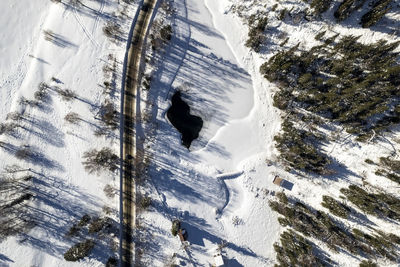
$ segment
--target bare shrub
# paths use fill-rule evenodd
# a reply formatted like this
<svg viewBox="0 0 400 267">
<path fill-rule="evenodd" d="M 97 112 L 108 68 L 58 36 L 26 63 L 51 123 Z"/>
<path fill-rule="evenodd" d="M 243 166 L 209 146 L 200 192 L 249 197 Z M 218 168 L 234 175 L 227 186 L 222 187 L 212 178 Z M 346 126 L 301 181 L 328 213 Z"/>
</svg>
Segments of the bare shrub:
<svg viewBox="0 0 400 267">
<path fill-rule="evenodd" d="M 103 27 L 103 32 L 107 37 L 111 38 L 115 38 L 120 34 L 121 34 L 120 28 L 118 24 L 114 22 L 110 21 Z"/>
<path fill-rule="evenodd" d="M 45 30 L 43 31 L 44 33 L 44 38 L 46 41 L 50 41 L 50 42 L 54 40 L 54 33 L 50 30 Z"/>
<path fill-rule="evenodd" d="M 177 267 L 178 265 L 176 263 L 177 259 L 177 255 L 178 254 L 174 253 L 172 255 L 167 258 L 165 263 L 164 264 L 165 267 Z"/>
<path fill-rule="evenodd" d="M 0 123 L 0 136 L 1 134 L 5 134 L 9 135 L 14 134 L 16 130 L 19 125 L 17 123 L 11 122 L 7 122 L 9 123 Z"/>
<path fill-rule="evenodd" d="M 59 84 L 62 83 L 60 84 L 64 83 L 59 79 L 55 77 L 52 77 L 51 80 L 52 81 Z"/>
<path fill-rule="evenodd" d="M 101 93 L 106 94 L 107 94 L 111 93 L 113 88 L 112 83 L 108 81 L 104 81 L 102 86 L 103 88 L 103 92 Z"/>
<path fill-rule="evenodd" d="M 103 136 L 107 136 L 109 133 L 108 129 L 105 127 L 99 127 L 95 129 L 94 134 L 97 137 Z"/>
<path fill-rule="evenodd" d="M 69 230 L 66 235 L 68 237 L 72 237 L 77 235 L 81 229 L 87 225 L 91 219 L 91 217 L 87 214 L 86 214 L 82 216 L 82 217 L 79 221 L 79 222 L 73 224 Z"/>
<path fill-rule="evenodd" d="M 162 1 L 161 6 L 162 10 L 164 10 L 165 11 L 167 15 L 172 15 L 175 11 L 174 12 L 172 1 Z"/>
<path fill-rule="evenodd" d="M 104 65 L 102 69 L 103 73 L 106 77 L 109 77 L 110 75 L 114 70 L 113 66 L 112 66 L 108 64 L 107 64 L 105 65 Z"/>
<path fill-rule="evenodd" d="M 114 154 L 110 148 L 102 148 L 100 151 L 93 149 L 84 153 L 83 157 L 85 160 L 83 164 L 86 170 L 90 173 L 98 172 L 102 170 L 108 170 L 114 172 L 118 167 L 119 161 L 119 157 L 115 154 Z"/>
<path fill-rule="evenodd" d="M 79 114 L 78 114 L 74 112 L 71 112 L 69 113 L 64 117 L 65 121 L 70 122 L 68 123 L 76 124 L 80 121 L 80 117 Z"/>
<path fill-rule="evenodd" d="M 114 189 L 111 185 L 107 184 L 104 188 L 103 190 L 106 196 L 110 198 L 113 198 L 115 196 L 116 192 L 115 187 Z"/>
<path fill-rule="evenodd" d="M 36 225 L 33 219 L 28 216 L 27 216 L 25 211 L 20 207 L 16 207 L 11 210 L 7 210 L 7 216 L 3 216 L 0 220 L 0 240 L 1 240 L 10 236 L 16 235 L 24 232 L 28 232 L 30 230 Z M 14 215 L 18 214 L 18 216 Z M 4 212 L 4 210 L 1 211 Z M 10 215 L 11 212 L 11 217 Z"/>
<path fill-rule="evenodd" d="M 76 93 L 69 89 L 61 89 L 61 88 L 56 86 L 52 88 L 61 96 L 63 100 L 67 101 L 71 101 L 72 99 L 76 97 Z"/>
<path fill-rule="evenodd" d="M 81 228 L 76 224 L 73 224 L 70 228 L 66 234 L 67 237 L 71 237 L 76 236 Z"/>
<path fill-rule="evenodd" d="M 143 210 L 147 210 L 151 205 L 151 198 L 148 196 L 143 196 L 140 200 L 140 208 Z"/>
<path fill-rule="evenodd" d="M 0 240 L 4 238 L 24 232 L 26 232 L 33 228 L 35 224 L 29 211 L 29 206 L 30 201 L 34 196 L 31 191 L 31 185 L 29 182 L 33 177 L 10 178 L 14 176 L 10 175 L 4 177 L 0 177 L 0 195 L 4 196 L 0 203 Z"/>
<path fill-rule="evenodd" d="M 40 85 L 39 83 L 38 89 L 34 94 L 34 98 L 38 101 L 45 101 L 48 96 L 48 90 L 47 92 L 48 87 L 47 84 L 43 83 L 41 83 Z"/>
<path fill-rule="evenodd" d="M 102 209 L 103 213 L 107 215 L 109 215 L 113 213 L 113 209 L 111 207 L 107 206 L 103 206 Z"/>
<path fill-rule="evenodd" d="M 117 129 L 119 120 L 118 113 L 113 103 L 109 100 L 105 100 L 105 102 L 101 105 L 100 109 L 100 113 L 101 119 L 105 124 L 113 129 Z"/>
<path fill-rule="evenodd" d="M 20 148 L 15 152 L 15 156 L 19 159 L 25 159 L 23 160 L 31 159 L 35 154 L 30 147 L 26 146 Z"/>
<path fill-rule="evenodd" d="M 39 102 L 35 100 L 31 100 L 24 98 L 26 97 L 21 97 L 19 101 L 19 105 L 20 104 L 24 106 L 27 105 L 33 107 L 38 106 Z"/>
<path fill-rule="evenodd" d="M 0 147 L 2 148 L 6 148 L 7 144 L 6 142 L 0 141 Z"/>
<path fill-rule="evenodd" d="M 12 165 L 8 165 L 3 169 L 8 173 L 14 173 L 25 170 L 23 169 L 18 165 L 14 164 Z"/>
<path fill-rule="evenodd" d="M 19 121 L 20 120 L 23 118 L 23 115 L 16 111 L 12 112 L 11 112 L 7 114 L 6 119 L 9 120 Z"/>
<path fill-rule="evenodd" d="M 71 5 L 75 7 L 78 7 L 79 5 L 86 6 L 80 1 L 82 0 L 68 0 L 70 4 Z"/>
</svg>

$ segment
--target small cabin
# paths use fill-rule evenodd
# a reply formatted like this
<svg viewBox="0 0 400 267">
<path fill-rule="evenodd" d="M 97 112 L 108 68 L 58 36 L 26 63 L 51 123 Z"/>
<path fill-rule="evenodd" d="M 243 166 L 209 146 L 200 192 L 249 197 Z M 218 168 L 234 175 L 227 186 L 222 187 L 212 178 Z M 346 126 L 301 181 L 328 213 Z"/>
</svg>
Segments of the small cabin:
<svg viewBox="0 0 400 267">
<path fill-rule="evenodd" d="M 283 179 L 276 175 L 274 178 L 273 183 L 277 185 L 281 186 L 281 184 L 284 179 Z"/>
<path fill-rule="evenodd" d="M 218 267 L 222 267 L 225 266 L 224 263 L 223 257 L 220 249 L 217 247 L 215 250 L 214 255 L 213 253 L 214 262 L 214 266 Z"/>
<path fill-rule="evenodd" d="M 288 190 L 292 190 L 292 189 L 294 185 L 294 184 L 282 178 L 277 175 L 274 178 L 273 183 L 284 188 Z"/>
</svg>

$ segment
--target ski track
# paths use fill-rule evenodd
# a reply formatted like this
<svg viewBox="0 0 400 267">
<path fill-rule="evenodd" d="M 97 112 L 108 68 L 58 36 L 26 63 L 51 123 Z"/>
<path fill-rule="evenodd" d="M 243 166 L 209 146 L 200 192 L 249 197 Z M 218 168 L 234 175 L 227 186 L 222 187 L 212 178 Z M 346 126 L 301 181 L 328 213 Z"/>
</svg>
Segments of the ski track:
<svg viewBox="0 0 400 267">
<path fill-rule="evenodd" d="M 103 13 L 104 8 L 105 4 L 105 0 L 101 0 L 100 7 L 98 11 L 97 12 L 95 20 L 93 26 L 92 30 L 92 34 L 94 34 L 95 30 L 97 29 L 101 14 Z"/>
<path fill-rule="evenodd" d="M 79 15 L 77 11 L 76 7 L 74 7 L 74 16 L 76 20 L 81 27 L 83 31 L 85 34 L 93 44 L 97 47 L 99 47 L 99 44 L 94 40 L 93 35 L 89 33 L 87 29 L 82 22 L 79 17 Z"/>
</svg>

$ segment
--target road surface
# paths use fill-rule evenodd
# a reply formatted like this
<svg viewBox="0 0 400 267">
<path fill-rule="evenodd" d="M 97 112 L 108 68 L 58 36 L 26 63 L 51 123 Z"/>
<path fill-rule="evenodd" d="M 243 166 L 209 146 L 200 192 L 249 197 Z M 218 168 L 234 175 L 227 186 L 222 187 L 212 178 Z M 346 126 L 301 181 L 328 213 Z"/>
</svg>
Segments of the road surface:
<svg viewBox="0 0 400 267">
<path fill-rule="evenodd" d="M 136 224 L 136 208 L 135 204 L 136 196 L 136 186 L 135 182 L 136 172 L 135 167 L 139 160 L 136 156 L 136 141 L 134 128 L 137 122 L 136 113 L 136 93 L 139 89 L 140 75 L 139 71 L 144 42 L 149 26 L 154 9 L 157 0 L 145 0 L 140 11 L 136 24 L 135 23 L 128 54 L 128 58 L 126 76 L 126 82 L 124 86 L 123 101 L 123 128 L 121 141 L 123 139 L 122 152 L 122 191 L 121 195 L 122 199 L 122 225 L 121 248 L 121 253 L 120 258 L 121 262 L 121 266 L 134 266 L 134 254 L 133 230 Z"/>
</svg>

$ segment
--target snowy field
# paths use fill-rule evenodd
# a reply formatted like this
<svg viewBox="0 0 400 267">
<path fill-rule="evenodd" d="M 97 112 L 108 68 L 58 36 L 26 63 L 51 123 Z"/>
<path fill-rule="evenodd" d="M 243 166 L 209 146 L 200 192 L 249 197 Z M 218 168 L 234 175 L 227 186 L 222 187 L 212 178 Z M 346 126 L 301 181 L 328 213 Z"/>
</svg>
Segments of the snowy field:
<svg viewBox="0 0 400 267">
<path fill-rule="evenodd" d="M 120 102 L 120 78 L 126 47 L 126 41 L 137 6 L 133 3 L 128 5 L 122 1 L 113 0 L 83 1 L 85 6 L 72 4 L 76 1 L 71 1 L 27 0 L 20 1 L 3 0 L 0 4 L 3 13 L 1 17 L 0 64 L 0 123 L 14 123 L 18 125 L 13 133 L 1 135 L 0 164 L 1 179 L 12 178 L 16 179 L 28 175 L 34 176 L 29 189 L 33 197 L 31 202 L 18 217 L 26 216 L 36 227 L 15 237 L 6 238 L 0 242 L 0 266 L 99 266 L 107 261 L 107 257 L 111 255 L 109 244 L 99 242 L 95 247 L 93 256 L 77 263 L 66 262 L 62 256 L 78 239 L 65 237 L 71 226 L 85 214 L 95 217 L 104 215 L 106 210 L 118 228 L 119 218 L 119 196 L 107 197 L 102 189 L 107 185 L 115 189 L 119 189 L 119 174 L 105 171 L 98 174 L 88 174 L 82 165 L 83 153 L 91 149 L 111 148 L 119 156 L 119 130 L 110 131 L 104 136 L 95 136 L 95 131 L 103 127 L 99 117 L 100 108 L 106 99 L 115 104 L 118 111 Z M 121 25 L 118 42 L 107 38 L 102 30 L 108 21 L 115 21 Z M 30 105 L 28 101 L 34 99 L 34 94 L 42 81 L 49 86 L 46 98 L 38 105 Z M 34 155 L 24 160 L 16 158 L 16 153 L 22 146 L 28 146 Z M 57 91 L 70 89 L 75 95 L 71 101 L 65 101 Z M 63 118 L 70 112 L 78 113 L 79 119 L 76 124 L 69 123 Z M 24 170 L 13 173 L 5 173 L 5 167 L 16 164 Z M 23 115 L 18 121 L 5 117 L 13 111 Z M 13 219 L 5 214 L 1 223 L 12 223 Z M 107 94 L 103 93 L 106 80 L 112 87 Z M 1 191 L 2 201 L 13 196 Z M 105 71 L 109 66 L 115 66 L 116 72 Z"/>
</svg>

